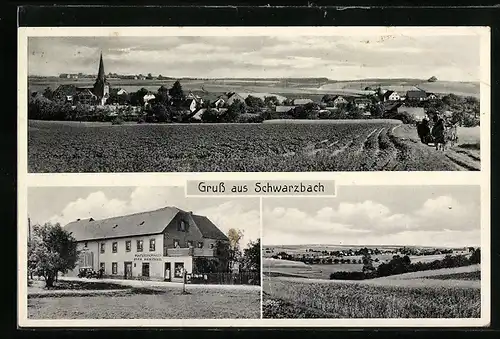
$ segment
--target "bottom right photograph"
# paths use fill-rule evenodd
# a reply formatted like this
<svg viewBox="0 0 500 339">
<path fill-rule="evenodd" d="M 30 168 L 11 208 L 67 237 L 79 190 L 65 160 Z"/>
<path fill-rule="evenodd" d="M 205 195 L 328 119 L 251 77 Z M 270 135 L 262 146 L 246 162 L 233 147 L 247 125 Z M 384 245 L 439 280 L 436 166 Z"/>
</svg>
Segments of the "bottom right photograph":
<svg viewBox="0 0 500 339">
<path fill-rule="evenodd" d="M 441 186 L 339 186 L 336 198 L 262 198 L 263 219 L 262 242 L 263 270 L 263 318 L 481 318 L 481 215 L 479 186 Z"/>
</svg>

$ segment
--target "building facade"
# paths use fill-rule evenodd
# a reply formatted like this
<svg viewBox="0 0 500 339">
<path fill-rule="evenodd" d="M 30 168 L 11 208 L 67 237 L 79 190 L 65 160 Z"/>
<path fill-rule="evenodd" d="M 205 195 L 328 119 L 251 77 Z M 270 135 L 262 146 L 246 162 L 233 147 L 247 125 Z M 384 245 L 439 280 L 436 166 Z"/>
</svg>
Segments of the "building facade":
<svg viewBox="0 0 500 339">
<path fill-rule="evenodd" d="M 182 281 L 184 269 L 190 275 L 193 271 L 194 259 L 199 257 L 216 258 L 217 241 L 228 242 L 228 238 L 208 218 L 184 211 L 174 207 L 166 207 L 158 210 L 100 220 L 87 219 L 74 221 L 65 227 L 77 241 L 77 245 L 80 255 L 77 267 L 67 275 L 76 276 L 80 269 L 91 269 L 97 271 L 103 268 L 104 276 L 125 279 L 140 279 L 170 281 Z"/>
</svg>

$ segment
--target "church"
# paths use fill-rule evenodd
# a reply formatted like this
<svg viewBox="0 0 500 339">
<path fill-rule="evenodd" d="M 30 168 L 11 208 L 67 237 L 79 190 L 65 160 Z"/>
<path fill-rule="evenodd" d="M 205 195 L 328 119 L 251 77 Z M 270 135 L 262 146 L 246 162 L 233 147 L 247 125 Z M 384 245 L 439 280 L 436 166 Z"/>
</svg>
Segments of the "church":
<svg viewBox="0 0 500 339">
<path fill-rule="evenodd" d="M 76 86 L 72 84 L 68 84 L 60 85 L 54 92 L 53 99 L 73 104 L 79 102 L 83 104 L 100 105 L 105 105 L 109 97 L 110 87 L 105 75 L 103 57 L 101 52 L 97 77 L 93 86 Z"/>
</svg>

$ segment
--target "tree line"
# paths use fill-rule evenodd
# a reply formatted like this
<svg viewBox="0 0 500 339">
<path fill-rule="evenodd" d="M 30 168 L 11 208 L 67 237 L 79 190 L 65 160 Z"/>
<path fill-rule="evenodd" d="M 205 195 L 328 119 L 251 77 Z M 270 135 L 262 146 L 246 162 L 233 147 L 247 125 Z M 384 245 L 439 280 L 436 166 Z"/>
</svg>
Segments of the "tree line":
<svg viewBox="0 0 500 339">
<path fill-rule="evenodd" d="M 375 268 L 373 264 L 374 261 L 369 254 L 362 257 L 363 267 L 362 271 L 343 271 L 335 272 L 330 274 L 330 279 L 343 280 L 361 280 L 402 274 L 412 272 L 441 269 L 448 268 L 461 267 L 480 263 L 480 248 L 473 249 L 469 258 L 464 255 L 447 255 L 441 260 L 435 260 L 431 262 L 418 262 L 412 263 L 408 255 L 403 256 L 395 255 L 389 262 L 380 264 Z"/>
</svg>

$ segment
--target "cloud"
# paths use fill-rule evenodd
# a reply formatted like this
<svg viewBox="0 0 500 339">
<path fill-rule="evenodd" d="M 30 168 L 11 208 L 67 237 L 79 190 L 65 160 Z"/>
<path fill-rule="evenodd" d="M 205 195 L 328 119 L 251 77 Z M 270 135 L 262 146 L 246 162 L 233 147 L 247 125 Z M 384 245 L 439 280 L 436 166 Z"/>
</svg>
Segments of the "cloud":
<svg viewBox="0 0 500 339">
<path fill-rule="evenodd" d="M 480 226 L 479 219 L 480 214 L 479 207 L 471 203 L 463 203 L 449 196 L 444 195 L 434 198 L 428 199 L 418 208 L 407 213 L 399 213 L 382 204 L 369 200 L 355 203 L 347 202 L 342 202 L 336 207 L 323 207 L 312 213 L 307 213 L 296 208 L 264 208 L 263 217 L 263 239 L 266 244 L 342 243 L 349 244 L 408 244 L 423 245 L 468 243 L 468 241 L 479 243 Z"/>
<path fill-rule="evenodd" d="M 110 198 L 102 191 L 91 192 L 87 197 L 69 202 L 59 214 L 51 216 L 48 221 L 54 223 L 58 222 L 63 226 L 74 220 L 88 218 L 101 219 L 157 209 L 167 206 L 174 206 L 186 210 L 192 210 L 196 214 L 206 216 L 225 233 L 231 228 L 236 228 L 244 231 L 244 236 L 240 243 L 244 249 L 249 242 L 260 238 L 260 217 L 257 203 L 253 209 L 237 201 L 231 201 L 215 205 L 211 200 L 211 206 L 198 208 L 186 198 L 182 187 L 169 188 L 157 187 L 137 187 L 130 195 L 128 199 L 118 199 Z"/>
<path fill-rule="evenodd" d="M 31 37 L 28 42 L 29 56 L 29 74 L 54 75 L 61 73 L 96 73 L 99 53 L 104 52 L 106 71 L 128 74 L 148 73 L 179 77 L 326 77 L 333 79 L 386 78 L 426 78 L 433 74 L 442 80 L 477 81 L 479 76 L 479 38 L 475 36 L 378 36 L 262 36 L 244 37 L 240 36 L 210 37 L 197 36 L 159 37 Z"/>
</svg>

